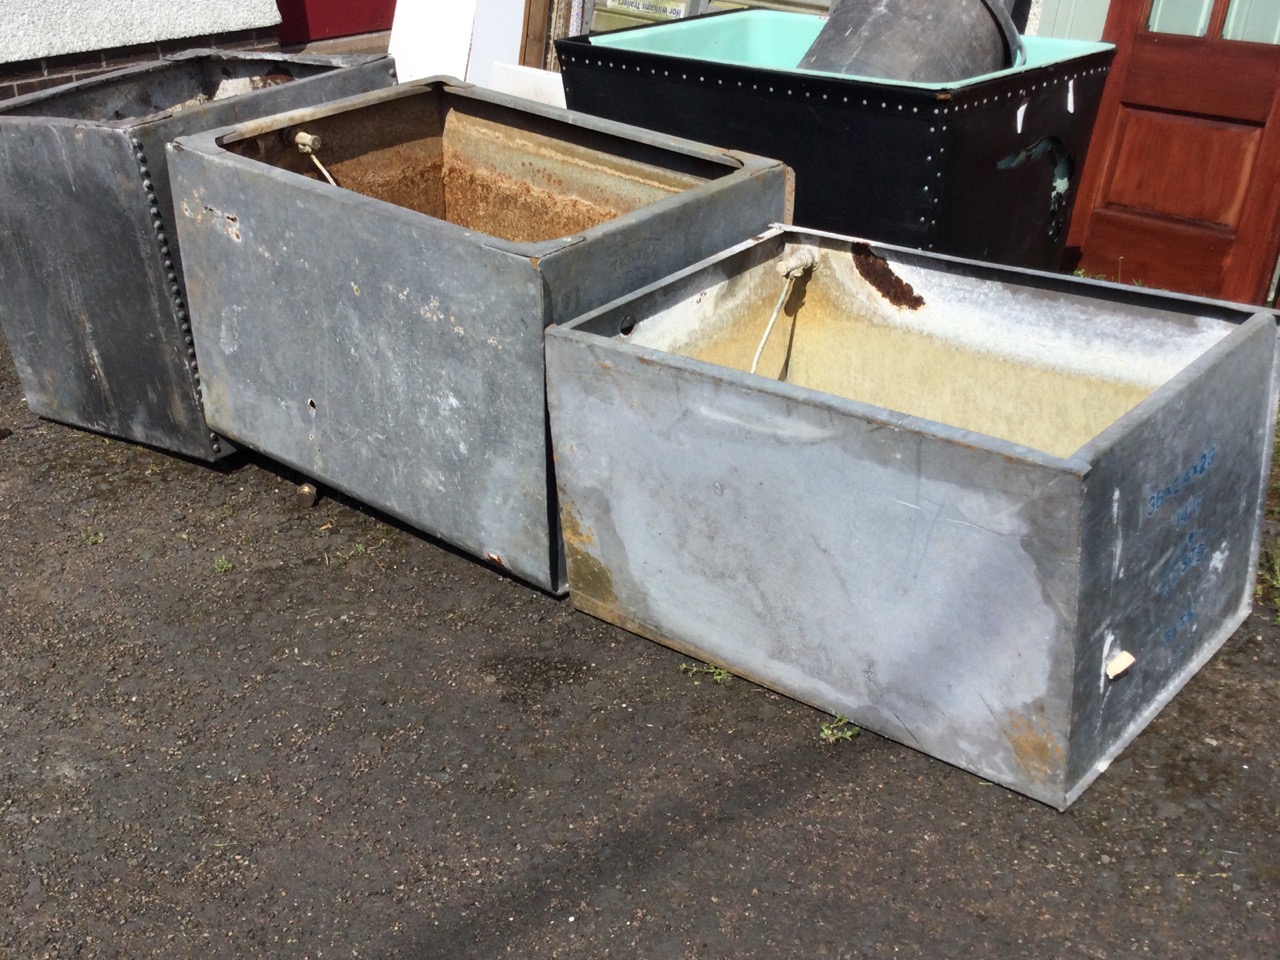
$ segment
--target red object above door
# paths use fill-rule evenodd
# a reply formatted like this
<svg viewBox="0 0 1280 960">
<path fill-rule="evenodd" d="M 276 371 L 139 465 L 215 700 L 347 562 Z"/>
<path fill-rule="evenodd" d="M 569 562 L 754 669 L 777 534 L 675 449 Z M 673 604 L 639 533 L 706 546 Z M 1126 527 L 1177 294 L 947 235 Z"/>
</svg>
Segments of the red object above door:
<svg viewBox="0 0 1280 960">
<path fill-rule="evenodd" d="M 359 0 L 355 3 L 348 0 L 275 0 L 282 18 L 279 30 L 279 41 L 282 46 L 301 44 L 314 41 L 391 29 L 396 0 Z"/>
</svg>

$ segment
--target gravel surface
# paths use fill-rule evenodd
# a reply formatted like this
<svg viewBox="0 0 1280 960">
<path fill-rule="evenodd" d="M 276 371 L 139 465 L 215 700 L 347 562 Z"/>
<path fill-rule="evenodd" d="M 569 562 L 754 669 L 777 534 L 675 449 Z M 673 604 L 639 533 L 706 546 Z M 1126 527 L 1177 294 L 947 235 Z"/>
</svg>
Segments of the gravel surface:
<svg viewBox="0 0 1280 960">
<path fill-rule="evenodd" d="M 356 505 L 328 497 L 309 510 L 294 502 L 296 476 L 247 454 L 215 469 L 35 419 L 26 409 L 10 358 L 0 350 L 0 957 L 21 958 L 603 958 L 1121 957 L 1279 957 L 1280 781 L 1274 747 L 1280 690 L 1275 608 L 1264 606 L 1066 815 L 865 732 L 846 743 L 822 743 L 824 715 L 748 683 L 681 671 L 686 658 L 587 617 Z"/>
</svg>

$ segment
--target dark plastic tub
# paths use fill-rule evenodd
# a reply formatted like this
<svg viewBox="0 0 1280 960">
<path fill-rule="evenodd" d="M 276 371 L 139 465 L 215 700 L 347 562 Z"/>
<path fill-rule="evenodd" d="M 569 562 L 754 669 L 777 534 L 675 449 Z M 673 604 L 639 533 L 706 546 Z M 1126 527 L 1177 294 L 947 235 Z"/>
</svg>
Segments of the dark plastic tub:
<svg viewBox="0 0 1280 960">
<path fill-rule="evenodd" d="M 1064 247 L 1071 205 L 1114 49 L 1108 44 L 1025 37 L 1027 64 L 966 80 L 928 84 L 866 79 L 795 69 L 825 21 L 818 16 L 752 9 L 557 41 L 568 108 L 785 161 L 796 171 L 796 224 L 977 259 L 1043 269 L 1057 269 Z"/>
</svg>

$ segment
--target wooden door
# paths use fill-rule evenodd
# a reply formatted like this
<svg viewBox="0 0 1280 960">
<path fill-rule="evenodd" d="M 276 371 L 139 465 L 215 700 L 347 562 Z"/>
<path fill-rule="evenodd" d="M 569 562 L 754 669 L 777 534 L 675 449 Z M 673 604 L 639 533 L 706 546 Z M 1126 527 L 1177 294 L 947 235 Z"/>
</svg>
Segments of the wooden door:
<svg viewBox="0 0 1280 960">
<path fill-rule="evenodd" d="M 1087 275 L 1257 304 L 1268 295 L 1280 251 L 1280 4 L 1273 0 L 1112 0 L 1104 37 L 1117 45 L 1117 57 L 1104 97 L 1077 200 L 1069 244 L 1079 250 L 1079 268 Z"/>
</svg>

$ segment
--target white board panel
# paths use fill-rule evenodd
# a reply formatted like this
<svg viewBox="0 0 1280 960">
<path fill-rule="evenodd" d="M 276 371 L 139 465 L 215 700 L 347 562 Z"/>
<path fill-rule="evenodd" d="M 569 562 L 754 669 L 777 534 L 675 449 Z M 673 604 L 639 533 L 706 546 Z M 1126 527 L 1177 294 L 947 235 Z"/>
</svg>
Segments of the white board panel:
<svg viewBox="0 0 1280 960">
<path fill-rule="evenodd" d="M 453 0 L 445 4 L 438 0 L 397 0 L 388 52 L 395 58 L 398 80 L 405 82 L 442 74 L 462 78 L 466 77 L 472 48 L 472 39 L 476 18 L 477 0 Z"/>
</svg>

